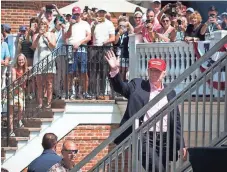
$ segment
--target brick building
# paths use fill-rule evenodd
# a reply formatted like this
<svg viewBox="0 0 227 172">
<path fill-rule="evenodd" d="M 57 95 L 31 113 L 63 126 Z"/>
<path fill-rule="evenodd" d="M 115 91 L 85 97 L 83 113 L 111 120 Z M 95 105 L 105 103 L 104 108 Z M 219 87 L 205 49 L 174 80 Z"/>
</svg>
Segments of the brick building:
<svg viewBox="0 0 227 172">
<path fill-rule="evenodd" d="M 76 2 L 73 0 L 69 1 L 1 1 L 1 24 L 2 24 L 6 23 L 11 25 L 12 31 L 12 33 L 17 33 L 19 28 L 19 26 L 24 25 L 29 26 L 29 19 L 32 17 L 36 17 L 39 12 L 40 12 L 41 8 L 48 4 L 55 4 L 57 5 L 59 9 L 70 4 Z M 113 21 L 116 22 L 116 19 Z"/>
<path fill-rule="evenodd" d="M 74 2 L 76 1 L 1 1 L 1 23 L 6 23 L 10 24 L 12 29 L 12 33 L 17 33 L 20 25 L 24 25 L 29 26 L 29 19 L 32 17 L 36 17 L 42 7 L 50 3 L 55 4 L 59 7 L 57 8 L 61 8 Z"/>
</svg>

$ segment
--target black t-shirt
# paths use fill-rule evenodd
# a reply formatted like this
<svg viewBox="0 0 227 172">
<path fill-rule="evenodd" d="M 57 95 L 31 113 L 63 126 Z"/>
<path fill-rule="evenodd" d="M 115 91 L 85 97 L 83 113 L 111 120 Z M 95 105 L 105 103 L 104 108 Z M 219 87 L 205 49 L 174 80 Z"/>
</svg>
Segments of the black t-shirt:
<svg viewBox="0 0 227 172">
<path fill-rule="evenodd" d="M 119 55 L 119 53 L 125 58 L 129 58 L 129 52 L 128 48 L 129 36 L 128 37 L 129 33 L 127 32 L 126 32 L 120 36 L 117 44 L 115 44 L 115 46 L 120 47 L 120 49 L 118 48 L 117 52 L 118 51 L 121 51 L 121 54 L 120 52 L 116 53 Z M 117 35 L 118 31 L 117 29 L 115 32 L 115 35 Z"/>
<path fill-rule="evenodd" d="M 201 29 L 203 26 L 203 24 L 201 24 L 195 29 L 194 30 L 194 25 L 193 24 L 189 24 L 187 27 L 186 31 L 185 32 L 185 38 L 186 36 L 191 37 L 196 37 L 200 39 L 201 41 L 205 40 L 205 35 L 201 35 L 200 33 Z"/>
<path fill-rule="evenodd" d="M 30 48 L 32 45 L 32 43 L 30 42 L 28 42 L 24 40 L 21 42 L 21 52 L 28 58 L 33 58 L 34 54 L 34 51 Z"/>
</svg>

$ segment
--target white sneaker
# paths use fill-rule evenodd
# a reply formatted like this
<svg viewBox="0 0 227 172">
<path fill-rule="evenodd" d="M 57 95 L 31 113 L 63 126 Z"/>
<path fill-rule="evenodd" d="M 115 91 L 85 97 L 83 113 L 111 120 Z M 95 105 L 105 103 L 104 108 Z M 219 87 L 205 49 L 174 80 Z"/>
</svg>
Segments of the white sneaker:
<svg viewBox="0 0 227 172">
<path fill-rule="evenodd" d="M 15 137 L 15 133 L 13 131 L 10 135 L 11 137 Z"/>
<path fill-rule="evenodd" d="M 19 127 L 22 127 L 23 123 L 22 124 L 22 120 L 19 120 Z"/>
</svg>

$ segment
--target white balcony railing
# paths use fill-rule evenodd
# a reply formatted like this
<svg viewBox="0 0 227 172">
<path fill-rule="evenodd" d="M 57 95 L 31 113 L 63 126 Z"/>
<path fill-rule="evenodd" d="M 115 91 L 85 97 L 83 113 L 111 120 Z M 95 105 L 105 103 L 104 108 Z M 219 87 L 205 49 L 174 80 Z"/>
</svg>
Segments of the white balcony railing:
<svg viewBox="0 0 227 172">
<path fill-rule="evenodd" d="M 196 61 L 196 57 L 193 44 L 192 42 L 188 43 L 182 41 L 178 42 L 164 43 L 138 43 L 138 40 L 140 40 L 141 35 L 135 34 L 130 35 L 129 44 L 130 61 L 129 62 L 129 79 L 138 78 L 148 79 L 147 67 L 147 63 L 149 59 L 154 58 L 160 58 L 165 60 L 167 65 L 167 71 L 164 81 L 167 84 L 171 82 L 175 79 L 194 63 Z M 192 71 L 191 75 L 179 85 L 176 89 L 177 92 L 181 91 L 187 85 L 195 80 L 200 72 L 199 67 L 196 71 Z M 209 95 L 210 91 L 209 90 L 209 84 L 207 84 L 207 90 L 206 94 Z M 216 42 L 218 40 L 213 40 Z M 215 90 L 214 93 L 215 96 Z"/>
</svg>

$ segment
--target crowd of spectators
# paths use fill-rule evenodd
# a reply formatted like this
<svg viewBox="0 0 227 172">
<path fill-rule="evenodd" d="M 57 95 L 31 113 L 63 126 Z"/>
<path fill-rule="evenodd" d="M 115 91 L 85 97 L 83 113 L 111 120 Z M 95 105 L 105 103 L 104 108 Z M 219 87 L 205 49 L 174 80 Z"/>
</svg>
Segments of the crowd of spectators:
<svg viewBox="0 0 227 172">
<path fill-rule="evenodd" d="M 125 13 L 119 16 L 117 23 L 115 26 L 111 20 L 111 14 L 104 9 L 92 8 L 90 9 L 87 5 L 83 10 L 79 7 L 75 6 L 70 14 L 61 14 L 57 6 L 53 4 L 47 5 L 42 8 L 39 15 L 30 19 L 29 27 L 25 26 L 20 26 L 16 41 L 16 51 L 15 58 L 23 55 L 26 59 L 26 65 L 31 68 L 48 56 L 52 52 L 65 44 L 73 45 L 74 58 L 68 61 L 68 65 L 63 58 L 58 58 L 49 68 L 44 71 L 36 71 L 37 75 L 29 80 L 30 97 L 34 96 L 35 90 L 37 90 L 36 95 L 39 107 L 43 107 L 43 95 L 47 96 L 47 107 L 49 107 L 54 94 L 55 95 L 64 99 L 66 94 L 64 90 L 69 90 L 70 99 L 91 99 L 95 97 L 89 93 L 89 88 L 94 88 L 99 96 L 97 99 L 102 99 L 105 94 L 105 90 L 107 86 L 105 82 L 108 74 L 107 65 L 104 63 L 94 64 L 89 66 L 89 60 L 94 59 L 97 61 L 103 61 L 105 51 L 100 51 L 93 48 L 89 49 L 85 46 L 93 46 L 102 47 L 115 46 L 115 53 L 121 58 L 121 68 L 123 72 L 122 78 L 126 81 L 129 64 L 129 49 L 128 51 L 129 34 L 135 33 L 141 34 L 142 40 L 139 40 L 146 43 L 157 42 L 194 41 L 205 40 L 205 35 L 217 30 L 227 30 L 227 12 L 219 13 L 217 9 L 213 6 L 208 9 L 208 20 L 203 24 L 201 14 L 195 9 L 188 7 L 179 2 L 175 3 L 170 3 L 162 7 L 161 0 L 153 0 L 149 9 L 144 13 L 140 8 L 136 8 L 133 15 L 134 19 L 134 23 L 130 23 L 129 16 Z M 8 40 L 8 36 L 11 32 L 11 28 L 9 24 L 2 24 L 1 47 L 1 63 L 2 69 L 1 74 L 5 73 L 6 68 L 9 63 L 18 65 L 13 59 Z M 80 86 L 76 89 L 74 80 L 76 77 Z M 68 69 L 68 73 L 66 73 L 66 65 Z M 53 60 L 53 57 L 48 60 Z M 67 79 L 61 80 L 67 77 Z"/>
</svg>

